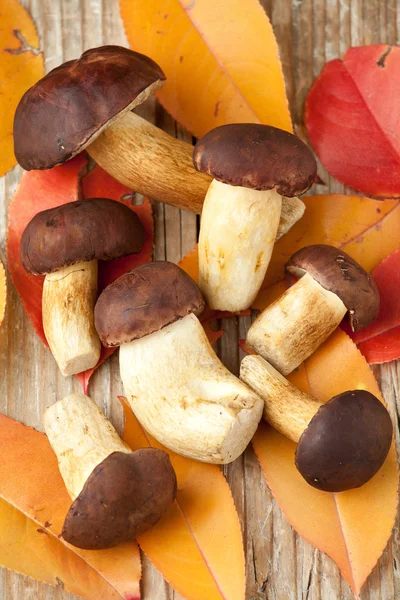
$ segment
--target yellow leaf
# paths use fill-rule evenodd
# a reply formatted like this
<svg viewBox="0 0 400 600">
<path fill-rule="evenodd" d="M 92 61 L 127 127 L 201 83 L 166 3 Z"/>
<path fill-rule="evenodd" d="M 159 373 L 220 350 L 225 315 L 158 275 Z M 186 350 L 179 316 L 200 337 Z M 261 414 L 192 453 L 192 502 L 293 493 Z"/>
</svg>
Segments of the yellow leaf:
<svg viewBox="0 0 400 600">
<path fill-rule="evenodd" d="M 12 135 L 14 114 L 17 106 L 25 91 L 44 75 L 43 56 L 39 49 L 39 39 L 33 22 L 28 12 L 21 6 L 17 0 L 0 0 L 0 112 L 1 116 L 0 123 L 0 177 L 15 166 L 16 162 L 13 150 L 13 139 Z"/>
<path fill-rule="evenodd" d="M 292 131 L 292 127 L 285 90 L 277 43 L 270 22 L 258 0 L 120 0 L 121 13 L 130 45 L 133 49 L 149 56 L 161 66 L 168 79 L 157 97 L 172 116 L 194 134 L 199 137 L 218 125 L 234 122 L 260 122 Z"/>
</svg>

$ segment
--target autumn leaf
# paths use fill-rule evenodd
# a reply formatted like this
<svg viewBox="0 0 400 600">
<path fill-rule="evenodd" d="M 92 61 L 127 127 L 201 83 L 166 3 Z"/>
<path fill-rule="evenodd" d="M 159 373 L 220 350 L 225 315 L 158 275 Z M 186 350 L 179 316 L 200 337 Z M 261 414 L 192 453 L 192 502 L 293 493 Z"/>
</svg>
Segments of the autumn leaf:
<svg viewBox="0 0 400 600">
<path fill-rule="evenodd" d="M 158 94 L 159 100 L 171 115 L 193 134 L 199 137 L 218 125 L 234 122 L 263 122 L 292 132 L 292 127 L 277 44 L 270 22 L 258 0 L 200 0 L 148 0 L 144 1 L 120 0 L 121 13 L 129 43 L 133 49 L 149 56 L 159 64 L 166 74 L 167 81 Z"/>
<path fill-rule="evenodd" d="M 47 345 L 42 323 L 42 292 L 44 278 L 27 274 L 20 261 L 20 240 L 23 230 L 34 215 L 43 210 L 79 199 L 81 182 L 80 177 L 87 161 L 82 154 L 62 165 L 47 171 L 32 171 L 24 173 L 9 208 L 8 221 L 7 251 L 9 268 L 12 279 L 24 307 L 36 331 L 43 342 Z M 142 253 L 107 262 L 99 261 L 99 291 L 123 273 L 152 259 L 153 239 L 153 224 L 152 209 L 149 200 L 145 199 L 142 206 L 132 205 L 132 192 L 114 180 L 99 167 L 95 168 L 81 180 L 85 197 L 107 197 L 124 203 L 137 213 L 144 227 L 146 234 L 146 240 Z M 86 394 L 90 377 L 95 369 L 91 369 L 78 376 Z M 116 349 L 103 349 L 96 368 Z"/>
<path fill-rule="evenodd" d="M 400 197 L 400 110 L 398 99 L 400 92 L 400 47 L 380 44 L 369 46 L 350 48 L 342 60 L 336 59 L 327 63 L 310 90 L 306 102 L 305 120 L 310 140 L 324 167 L 340 181 L 366 194 L 385 197 Z"/>
<path fill-rule="evenodd" d="M 61 537 L 62 524 L 71 502 L 58 469 L 57 460 L 45 435 L 0 414 L 0 454 L 8 459 L 0 462 L 0 565 L 53 585 L 63 585 L 65 589 L 88 600 L 140 600 L 139 582 L 141 573 L 140 558 L 136 542 L 130 542 L 109 550 L 95 551 L 81 550 L 67 544 Z"/>
<path fill-rule="evenodd" d="M 300 535 L 335 561 L 355 594 L 359 593 L 362 586 L 384 549 L 390 536 L 395 520 L 397 505 L 398 470 L 395 450 L 393 445 L 381 470 L 365 485 L 360 488 L 335 494 L 321 492 L 308 485 L 295 468 L 294 457 L 296 445 L 267 425 L 262 423 L 253 441 L 253 445 L 269 485 L 284 514 Z M 349 337 L 338 329 L 329 339 L 298 371 L 289 376 L 290 381 L 322 402 L 328 401 L 332 396 L 349 389 L 366 389 L 381 398 L 378 386 L 365 360 Z"/>
<path fill-rule="evenodd" d="M 4 318 L 6 305 L 6 276 L 4 268 L 1 262 L 0 260 L 0 326 Z"/>
<path fill-rule="evenodd" d="M 44 75 L 43 56 L 39 49 L 39 40 L 34 23 L 26 9 L 21 6 L 18 0 L 2 0 L 0 4 L 0 51 L 1 55 L 0 68 L 0 177 L 15 166 L 16 162 L 13 150 L 13 121 L 16 108 L 25 91 Z"/>
<path fill-rule="evenodd" d="M 143 430 L 125 399 L 120 398 L 124 407 L 125 417 L 124 440 L 134 449 L 150 446 L 160 448 L 168 452 L 177 477 L 177 495 L 176 500 L 166 516 L 147 533 L 139 537 L 138 541 L 142 549 L 168 582 L 183 596 L 188 600 L 243 600 L 245 593 L 245 569 L 242 536 L 238 517 L 228 484 L 217 466 L 196 461 L 180 456 L 165 448 Z"/>
<path fill-rule="evenodd" d="M 400 284 L 400 250 L 396 250 L 381 262 L 372 272 L 372 276 L 378 287 L 380 294 L 380 310 L 377 318 L 370 326 L 356 333 L 348 332 L 368 362 L 372 364 L 388 362 L 400 358 L 400 298 L 399 294 Z"/>
</svg>

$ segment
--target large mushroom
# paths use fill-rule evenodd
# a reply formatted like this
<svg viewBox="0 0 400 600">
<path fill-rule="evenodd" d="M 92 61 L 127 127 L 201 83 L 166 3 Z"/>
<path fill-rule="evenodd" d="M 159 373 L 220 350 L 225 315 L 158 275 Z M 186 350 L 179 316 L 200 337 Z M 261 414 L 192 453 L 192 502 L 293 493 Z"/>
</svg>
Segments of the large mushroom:
<svg viewBox="0 0 400 600">
<path fill-rule="evenodd" d="M 106 198 L 95 198 L 65 204 L 39 213 L 33 217 L 23 232 L 20 247 L 21 262 L 26 271 L 34 275 L 45 275 L 42 300 L 43 327 L 50 348 L 62 373 L 66 376 L 78 373 L 95 366 L 99 360 L 101 344 L 95 329 L 93 312 L 98 293 L 98 261 L 118 258 L 128 254 L 141 252 L 144 242 L 144 230 L 137 215 L 125 205 Z"/>
<path fill-rule="evenodd" d="M 102 168 L 123 184 L 154 199 L 200 213 L 211 178 L 195 171 L 192 161 L 193 146 L 169 135 L 131 111 L 159 89 L 164 84 L 165 76 L 160 67 L 148 57 L 120 46 L 104 46 L 85 51 L 79 59 L 69 61 L 54 69 L 27 91 L 17 107 L 14 123 L 14 149 L 17 160 L 24 169 L 48 169 L 64 162 L 85 149 Z M 304 214 L 304 203 L 294 198 L 284 202 L 280 230 L 283 235 Z M 37 146 L 40 139 L 40 152 Z"/>
<path fill-rule="evenodd" d="M 284 375 L 293 371 L 321 345 L 337 327 L 348 311 L 352 330 L 357 331 L 369 325 L 376 317 L 379 311 L 379 292 L 374 281 L 360 265 L 342 250 L 326 245 L 310 245 L 296 252 L 287 263 L 286 268 L 289 272 L 299 277 L 298 281 L 260 314 L 248 331 L 247 342 L 261 355 Z"/>
<path fill-rule="evenodd" d="M 50 406 L 44 413 L 44 427 L 50 443 L 57 457 L 60 471 L 69 494 L 73 501 L 64 521 L 62 536 L 69 543 L 79 548 L 93 550 L 106 549 L 135 538 L 151 528 L 166 513 L 176 496 L 176 476 L 167 453 L 159 449 L 143 448 L 133 452 L 121 439 L 110 422 L 105 417 L 90 398 L 82 394 L 72 394 Z"/>
<path fill-rule="evenodd" d="M 170 262 L 156 262 L 143 265 L 120 277 L 101 293 L 95 307 L 95 325 L 104 346 L 120 346 L 120 371 L 125 393 L 132 409 L 143 426 L 158 440 L 173 451 L 198 460 L 213 463 L 229 463 L 238 457 L 245 449 L 255 432 L 262 413 L 262 401 L 244 384 L 226 369 L 214 352 L 197 316 L 204 308 L 204 301 L 197 286 L 183 270 Z"/>
<path fill-rule="evenodd" d="M 338 492 L 362 486 L 376 474 L 383 464 L 390 448 L 392 437 L 392 423 L 388 412 L 382 403 L 370 392 L 363 390 L 346 391 L 334 397 L 324 404 L 296 388 L 260 356 L 250 355 L 243 359 L 239 376 L 265 401 L 264 418 L 276 429 L 284 435 L 298 444 L 295 457 L 297 469 L 311 486 L 327 492 Z"/>
<path fill-rule="evenodd" d="M 315 179 L 317 167 L 311 151 L 299 138 L 285 131 L 270 126 L 254 124 L 231 124 L 215 128 L 198 141 L 194 149 L 193 158 L 196 169 L 214 177 L 206 196 L 202 213 L 199 243 L 199 286 L 210 308 L 238 312 L 249 307 L 255 298 L 265 277 L 276 238 L 281 214 L 282 197 L 293 197 L 308 191 Z"/>
</svg>

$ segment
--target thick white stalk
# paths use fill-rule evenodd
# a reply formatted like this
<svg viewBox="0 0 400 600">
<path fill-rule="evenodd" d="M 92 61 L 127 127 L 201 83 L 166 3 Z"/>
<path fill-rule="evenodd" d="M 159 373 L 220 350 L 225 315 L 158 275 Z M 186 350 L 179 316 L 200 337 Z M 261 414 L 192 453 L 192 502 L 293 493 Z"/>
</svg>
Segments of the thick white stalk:
<svg viewBox="0 0 400 600">
<path fill-rule="evenodd" d="M 44 427 L 50 443 L 57 457 L 60 471 L 69 494 L 73 500 L 79 495 L 84 485 L 96 466 L 112 453 L 117 452 L 131 453 L 130 449 L 121 439 L 114 428 L 90 398 L 82 394 L 72 394 L 50 406 L 44 413 Z"/>
<path fill-rule="evenodd" d="M 281 212 L 282 197 L 274 190 L 259 191 L 237 186 L 232 186 L 213 180 L 207 193 L 203 208 L 199 241 L 199 286 L 210 308 L 238 312 L 249 307 L 257 295 L 265 276 L 269 264 L 277 233 Z"/>
<path fill-rule="evenodd" d="M 201 461 L 213 463 L 228 463 L 236 459 L 244 450 L 254 435 L 262 413 L 263 401 L 244 384 L 227 370 L 215 354 L 197 317 L 192 314 L 154 333 L 120 347 L 120 369 L 125 392 L 132 409 L 141 423 L 156 439 L 175 452 Z"/>
<path fill-rule="evenodd" d="M 305 274 L 279 298 L 262 312 L 250 328 L 247 335 L 247 343 L 284 375 L 289 374 L 314 352 L 329 336 L 337 328 L 347 311 L 346 307 L 337 295 L 325 289 L 312 278 L 309 274 Z"/>
<path fill-rule="evenodd" d="M 263 418 L 284 435 L 297 443 L 303 433 L 321 405 L 318 401 L 294 386 L 266 361 L 262 357 L 255 355 L 249 355 L 242 360 L 240 371 L 240 378 L 264 400 L 264 407 Z"/>
<path fill-rule="evenodd" d="M 56 272 L 46 275 L 44 283 L 42 301 L 42 314 L 44 331 L 51 350 L 58 365 L 63 375 L 67 376 L 82 372 L 95 366 L 100 356 L 101 344 L 94 326 L 94 307 L 97 296 L 97 277 L 98 269 L 97 260 L 83 262 L 61 269 Z"/>
</svg>

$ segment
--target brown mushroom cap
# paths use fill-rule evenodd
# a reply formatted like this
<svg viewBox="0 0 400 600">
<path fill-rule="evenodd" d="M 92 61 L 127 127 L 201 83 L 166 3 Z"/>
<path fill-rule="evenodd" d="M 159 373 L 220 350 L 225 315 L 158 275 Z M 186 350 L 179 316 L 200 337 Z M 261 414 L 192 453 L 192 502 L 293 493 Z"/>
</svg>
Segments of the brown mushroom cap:
<svg viewBox="0 0 400 600">
<path fill-rule="evenodd" d="M 20 245 L 20 258 L 25 269 L 33 275 L 50 273 L 79 262 L 96 259 L 105 260 L 113 259 L 141 251 L 145 240 L 144 229 L 136 213 L 120 202 L 104 198 L 94 198 L 69 203 L 38 213 L 28 224 L 23 233 Z"/>
<path fill-rule="evenodd" d="M 143 448 L 129 454 L 121 452 L 114 452 L 95 468 L 86 482 L 81 492 L 71 506 L 65 519 L 62 534 L 65 541 L 79 548 L 93 550 L 105 549 L 136 538 L 155 525 L 166 512 L 176 497 L 176 476 L 167 453 L 161 450 L 152 448 Z"/>
<path fill-rule="evenodd" d="M 357 331 L 369 325 L 378 315 L 380 303 L 379 291 L 374 281 L 362 267 L 346 253 L 332 246 L 322 245 L 312 245 L 305 247 L 293 254 L 286 265 L 287 270 L 297 275 L 307 273 L 324 288 L 336 294 L 342 301 L 349 311 L 350 323 L 353 331 Z"/>
<path fill-rule="evenodd" d="M 51 71 L 24 94 L 16 110 L 14 122 L 14 149 L 17 160 L 24 169 L 47 169 L 64 162 L 80 152 L 93 141 L 110 122 L 131 108 L 139 95 L 143 93 L 143 97 L 137 103 L 145 100 L 146 95 L 145 91 L 151 86 L 152 92 L 162 86 L 165 76 L 160 67 L 150 58 L 126 48 L 111 45 L 91 49 L 83 53 L 79 59 L 69 61 Z"/>
<path fill-rule="evenodd" d="M 196 144 L 193 154 L 194 165 L 197 170 L 207 173 L 222 182 L 235 186 L 241 186 L 258 190 L 267 190 L 275 188 L 279 194 L 289 197 L 300 195 L 309 189 L 315 180 L 317 169 L 315 158 L 307 146 L 297 137 L 286 131 L 268 125 L 242 123 L 219 126 L 206 134 Z"/>
<path fill-rule="evenodd" d="M 308 483 L 318 489 L 329 492 L 338 492 L 360 487 L 372 478 L 382 466 L 390 448 L 393 432 L 391 419 L 384 405 L 370 392 L 362 390 L 346 391 L 334 397 L 319 409 L 300 438 L 296 453 L 296 467 Z"/>
<path fill-rule="evenodd" d="M 205 303 L 200 291 L 195 282 L 178 265 L 165 261 L 158 261 L 144 264 L 121 276 L 107 287 L 100 295 L 95 306 L 95 326 L 103 345 L 107 347 L 119 346 L 157 331 L 192 313 L 199 314 L 204 310 Z"/>
</svg>

